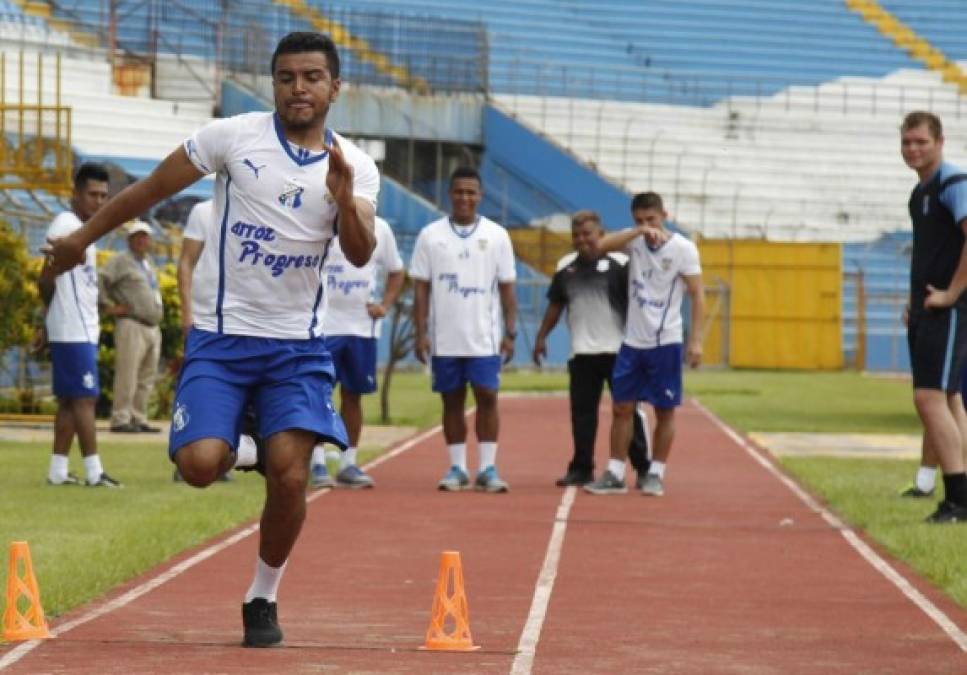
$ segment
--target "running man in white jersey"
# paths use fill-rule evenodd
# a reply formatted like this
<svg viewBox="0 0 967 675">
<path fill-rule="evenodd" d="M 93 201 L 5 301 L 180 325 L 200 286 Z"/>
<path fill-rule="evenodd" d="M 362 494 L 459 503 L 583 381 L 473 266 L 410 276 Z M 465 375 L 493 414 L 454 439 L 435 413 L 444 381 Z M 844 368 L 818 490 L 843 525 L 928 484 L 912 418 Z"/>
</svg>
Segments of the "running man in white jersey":
<svg viewBox="0 0 967 675">
<path fill-rule="evenodd" d="M 656 423 L 653 439 L 653 459 L 640 488 L 643 495 L 660 496 L 664 494 L 664 474 L 674 435 L 674 413 L 682 398 L 683 325 L 681 308 L 684 292 L 688 292 L 691 308 L 691 328 L 685 356 L 691 367 L 699 367 L 702 355 L 701 339 L 704 313 L 704 294 L 697 246 L 681 235 L 668 232 L 664 226 L 667 216 L 660 196 L 653 192 L 637 194 L 630 204 L 635 227 L 607 235 L 597 243 L 600 252 L 622 251 L 629 256 L 629 305 L 624 340 L 615 362 L 612 378 L 613 415 L 610 442 L 611 454 L 607 470 L 595 481 L 583 488 L 593 494 L 614 494 L 627 492 L 624 479 L 625 463 L 632 434 L 632 418 L 638 401 L 650 402 L 655 409 Z"/>
<path fill-rule="evenodd" d="M 497 474 L 496 461 L 499 421 L 497 404 L 501 358 L 505 364 L 512 358 L 516 333 L 515 261 L 509 235 L 502 226 L 476 214 L 483 193 L 480 177 L 475 169 L 464 167 L 456 170 L 451 176 L 449 194 L 452 206 L 451 215 L 427 225 L 418 233 L 409 274 L 415 280 L 414 321 L 416 334 L 415 355 L 423 364 L 432 353 L 432 389 L 442 395 L 444 436 L 448 447 L 450 468 L 438 485 L 440 490 L 455 491 L 470 488 L 466 447 L 467 431 L 464 412 L 467 384 L 472 387 L 477 407 L 476 427 L 479 455 L 479 468 L 473 488 L 498 494 L 510 488 Z"/>
<path fill-rule="evenodd" d="M 325 289 L 320 275 L 333 239 L 336 235 L 349 262 L 364 266 L 375 247 L 373 219 L 380 180 L 374 162 L 358 148 L 325 127 L 326 116 L 340 89 L 338 54 L 330 37 L 315 33 L 291 33 L 280 41 L 270 61 L 276 112 L 246 114 L 209 123 L 184 142 L 149 176 L 122 191 L 79 231 L 50 243 L 46 251 L 56 269 L 68 269 L 81 261 L 84 249 L 97 238 L 208 174 L 216 173 L 215 208 L 218 225 L 207 239 L 198 264 L 217 281 L 217 289 L 196 306 L 174 405 L 169 452 L 186 482 L 199 488 L 209 485 L 233 465 L 252 461 L 236 453 L 243 408 L 251 401 L 266 448 L 262 461 L 267 483 L 255 576 L 242 604 L 245 646 L 270 647 L 282 642 L 275 599 L 285 565 L 305 518 L 305 496 L 312 450 L 319 438 L 345 448 L 346 432 L 330 401 L 335 372 L 321 333 Z"/>
<path fill-rule="evenodd" d="M 357 449 L 363 421 L 361 395 L 376 392 L 377 345 L 383 318 L 399 297 L 404 281 L 404 268 L 392 230 L 386 221 L 377 217 L 375 221 L 376 248 L 369 262 L 361 268 L 348 262 L 336 240 L 333 245 L 323 270 L 328 302 L 323 321 L 323 329 L 327 348 L 332 357 L 340 389 L 340 415 L 347 429 L 349 445 L 341 454 L 339 471 L 334 484 L 326 468 L 324 444 L 318 444 L 313 453 L 310 484 L 315 488 L 338 486 L 358 489 L 374 487 L 372 478 L 357 466 Z M 384 289 L 380 301 L 375 294 L 381 281 Z"/>
<path fill-rule="evenodd" d="M 95 246 L 91 243 L 83 252 L 82 265 L 58 275 L 48 260 L 43 267 L 39 281 L 40 294 L 47 308 L 45 327 L 51 355 L 54 393 L 57 399 L 53 447 L 48 477 L 49 485 L 80 485 L 80 480 L 68 471 L 69 452 L 76 434 L 85 465 L 87 486 L 120 487 L 120 483 L 104 472 L 97 449 L 95 419 L 95 409 L 99 391 L 97 356 L 99 335 L 98 290 Z M 86 162 L 76 171 L 70 211 L 61 212 L 52 222 L 47 233 L 47 237 L 63 237 L 78 229 L 101 208 L 108 196 L 108 172 L 100 165 Z"/>
</svg>

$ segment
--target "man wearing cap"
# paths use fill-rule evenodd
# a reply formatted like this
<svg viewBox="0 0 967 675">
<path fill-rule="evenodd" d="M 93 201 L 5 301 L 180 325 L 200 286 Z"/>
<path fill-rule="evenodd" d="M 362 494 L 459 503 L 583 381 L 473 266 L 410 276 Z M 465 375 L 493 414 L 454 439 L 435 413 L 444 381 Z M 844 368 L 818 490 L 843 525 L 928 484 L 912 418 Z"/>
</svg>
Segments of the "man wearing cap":
<svg viewBox="0 0 967 675">
<path fill-rule="evenodd" d="M 104 314 L 116 316 L 114 396 L 111 418 L 111 431 L 124 433 L 159 432 L 159 428 L 150 426 L 147 421 L 147 404 L 156 376 L 161 347 L 161 334 L 159 326 L 163 311 L 157 271 L 148 255 L 152 241 L 153 230 L 146 222 L 135 220 L 125 226 L 128 250 L 113 256 L 104 267 L 99 276 L 100 298 Z"/>
</svg>

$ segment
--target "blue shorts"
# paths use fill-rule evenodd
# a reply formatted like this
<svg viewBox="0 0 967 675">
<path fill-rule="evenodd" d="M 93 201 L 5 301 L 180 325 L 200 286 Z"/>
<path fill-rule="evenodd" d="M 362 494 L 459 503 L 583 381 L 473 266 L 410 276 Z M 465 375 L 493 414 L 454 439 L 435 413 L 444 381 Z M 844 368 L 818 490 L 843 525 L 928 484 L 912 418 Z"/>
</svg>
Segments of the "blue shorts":
<svg viewBox="0 0 967 675">
<path fill-rule="evenodd" d="M 682 400 L 682 343 L 678 343 L 646 349 L 638 349 L 623 343 L 616 358 L 612 378 L 612 397 L 615 402 L 645 401 L 660 409 L 672 408 L 680 405 Z"/>
<path fill-rule="evenodd" d="M 495 391 L 499 390 L 501 359 L 499 355 L 482 357 L 432 357 L 431 369 L 432 373 L 432 391 L 440 393 L 448 393 L 465 387 L 468 382 L 472 385 Z"/>
<path fill-rule="evenodd" d="M 68 399 L 72 398 L 99 397 L 99 380 L 97 362 L 97 344 L 84 342 L 50 342 L 53 380 L 53 391 L 56 397 Z"/>
<path fill-rule="evenodd" d="M 331 359 L 321 338 L 304 340 L 267 338 L 218 334 L 192 328 L 186 341 L 185 357 L 176 393 L 169 442 L 169 455 L 173 458 L 176 451 L 187 444 L 203 438 L 218 438 L 225 441 L 234 451 L 237 447 L 243 410 L 248 402 L 253 404 L 260 434 L 263 438 L 284 430 L 297 429 L 315 432 L 319 438 L 344 449 L 348 444 L 346 430 L 331 401 L 334 373 Z"/>
<path fill-rule="evenodd" d="M 373 338 L 345 335 L 339 336 L 326 336 L 325 345 L 332 358 L 337 380 L 342 388 L 347 391 L 359 394 L 367 394 L 377 391 L 376 371 L 377 359 L 377 340 Z"/>
</svg>

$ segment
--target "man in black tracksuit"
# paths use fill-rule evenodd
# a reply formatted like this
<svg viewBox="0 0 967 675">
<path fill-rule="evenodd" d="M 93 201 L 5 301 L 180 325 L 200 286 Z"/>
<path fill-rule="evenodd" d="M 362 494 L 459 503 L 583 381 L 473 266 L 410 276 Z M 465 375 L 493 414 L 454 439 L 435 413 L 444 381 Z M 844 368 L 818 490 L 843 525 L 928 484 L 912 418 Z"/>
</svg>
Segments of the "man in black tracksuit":
<svg viewBox="0 0 967 675">
<path fill-rule="evenodd" d="M 594 244 L 604 233 L 599 217 L 594 211 L 579 211 L 572 217 L 572 240 L 575 251 L 565 256 L 559 261 L 547 295 L 549 303 L 535 341 L 533 357 L 537 365 L 546 354 L 546 338 L 566 308 L 572 355 L 568 363 L 570 403 L 574 454 L 564 476 L 556 481 L 557 486 L 583 485 L 593 480 L 594 462 L 594 443 L 597 429 L 599 405 L 605 381 L 610 387 L 613 364 L 624 335 L 628 281 L 626 259 L 622 254 L 597 254 Z M 639 410 L 635 417 L 634 432 L 628 456 L 641 481 L 648 472 L 648 447 L 644 413 Z"/>
</svg>

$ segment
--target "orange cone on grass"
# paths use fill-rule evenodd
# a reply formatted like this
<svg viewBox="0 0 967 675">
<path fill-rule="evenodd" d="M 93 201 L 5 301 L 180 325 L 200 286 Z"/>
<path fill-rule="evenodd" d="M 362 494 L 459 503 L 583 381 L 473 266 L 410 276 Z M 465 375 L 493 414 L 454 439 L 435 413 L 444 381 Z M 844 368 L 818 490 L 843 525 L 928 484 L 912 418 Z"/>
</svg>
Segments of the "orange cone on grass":
<svg viewBox="0 0 967 675">
<path fill-rule="evenodd" d="M 33 569 L 27 542 L 11 542 L 7 582 L 6 607 L 3 616 L 3 638 L 8 641 L 18 641 L 51 638 L 40 600 L 39 591 Z M 26 599 L 27 608 L 22 613 L 19 607 L 21 598 Z M 20 572 L 21 562 L 23 566 L 22 576 Z"/>
<path fill-rule="evenodd" d="M 439 576 L 431 611 L 431 618 L 425 642 L 421 649 L 449 651 L 472 651 L 480 648 L 473 645 L 469 623 L 468 605 L 464 585 L 460 554 L 455 551 L 446 551 L 442 553 Z"/>
</svg>

